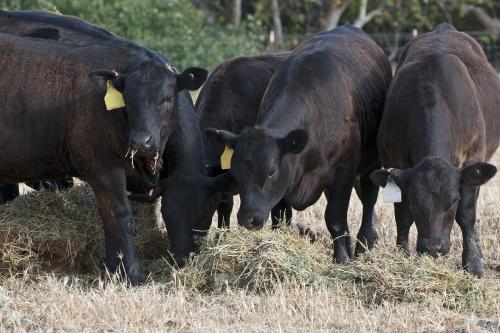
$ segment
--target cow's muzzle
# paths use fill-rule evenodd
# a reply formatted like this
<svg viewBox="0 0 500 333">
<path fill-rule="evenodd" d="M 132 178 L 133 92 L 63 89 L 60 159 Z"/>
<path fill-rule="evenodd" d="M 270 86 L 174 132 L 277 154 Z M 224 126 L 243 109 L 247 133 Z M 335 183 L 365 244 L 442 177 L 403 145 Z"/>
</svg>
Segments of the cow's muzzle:
<svg viewBox="0 0 500 333">
<path fill-rule="evenodd" d="M 431 238 L 433 239 L 425 238 L 417 238 L 417 252 L 421 254 L 427 254 L 436 257 L 439 255 L 445 255 L 450 252 L 451 243 L 449 239 L 439 238 Z"/>
<path fill-rule="evenodd" d="M 264 225 L 266 220 L 266 218 L 265 214 L 253 213 L 245 213 L 240 210 L 237 216 L 238 220 L 238 224 L 244 227 L 249 230 L 257 230 L 261 229 Z"/>
<path fill-rule="evenodd" d="M 131 133 L 129 141 L 129 147 L 133 150 L 137 151 L 140 156 L 148 157 L 156 152 L 159 149 L 155 145 L 153 137 L 149 132 L 142 131 L 140 132 L 135 132 Z"/>
</svg>

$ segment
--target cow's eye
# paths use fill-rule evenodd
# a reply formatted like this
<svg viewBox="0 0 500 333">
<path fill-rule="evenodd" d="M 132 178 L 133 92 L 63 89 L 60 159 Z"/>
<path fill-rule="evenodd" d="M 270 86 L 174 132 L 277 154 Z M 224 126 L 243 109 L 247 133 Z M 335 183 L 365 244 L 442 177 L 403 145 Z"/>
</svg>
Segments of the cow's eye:
<svg viewBox="0 0 500 333">
<path fill-rule="evenodd" d="M 272 178 L 276 175 L 277 169 L 272 169 L 269 173 L 268 177 L 271 178 Z"/>
</svg>

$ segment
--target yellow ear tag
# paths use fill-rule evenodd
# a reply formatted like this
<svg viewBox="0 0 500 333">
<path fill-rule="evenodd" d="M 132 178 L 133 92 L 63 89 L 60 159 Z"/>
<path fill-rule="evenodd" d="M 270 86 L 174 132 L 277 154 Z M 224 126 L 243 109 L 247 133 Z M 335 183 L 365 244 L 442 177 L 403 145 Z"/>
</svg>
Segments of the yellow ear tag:
<svg viewBox="0 0 500 333">
<path fill-rule="evenodd" d="M 109 111 L 120 108 L 125 107 L 125 104 L 123 96 L 119 91 L 115 88 L 110 80 L 108 80 L 107 83 L 107 91 L 105 97 L 104 95 L 104 100 L 106 107 L 107 110 Z"/>
<path fill-rule="evenodd" d="M 231 168 L 231 160 L 233 153 L 234 152 L 232 148 L 227 145 L 226 144 L 223 154 L 222 154 L 220 159 L 221 167 L 222 170 L 227 170 Z"/>
</svg>

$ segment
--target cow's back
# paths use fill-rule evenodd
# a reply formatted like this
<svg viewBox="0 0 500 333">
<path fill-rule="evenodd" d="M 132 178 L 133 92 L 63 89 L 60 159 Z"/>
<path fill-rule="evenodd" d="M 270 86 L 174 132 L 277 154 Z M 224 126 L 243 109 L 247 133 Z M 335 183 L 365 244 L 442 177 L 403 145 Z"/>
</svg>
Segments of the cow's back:
<svg viewBox="0 0 500 333">
<path fill-rule="evenodd" d="M 90 46 L 78 48 L 68 46 L 51 41 L 0 34 L 0 91 L 2 102 L 0 110 L 0 138 L 5 143 L 1 158 L 3 165 L 8 165 L 0 176 L 2 182 L 15 182 L 59 177 L 65 174 L 74 174 L 74 161 L 69 160 L 70 151 L 80 149 L 79 154 L 83 155 L 93 153 L 87 147 L 100 147 L 104 150 L 118 142 L 120 136 L 125 134 L 110 130 L 120 125 L 126 129 L 126 120 L 121 113 L 105 113 L 102 100 L 88 78 L 88 74 L 97 65 L 119 70 L 124 69 L 129 65 L 126 53 L 107 48 Z M 14 177 L 22 166 L 25 179 L 18 179 Z"/>
<path fill-rule="evenodd" d="M 361 138 L 362 145 L 374 142 L 379 122 L 382 116 L 385 97 L 392 75 L 390 65 L 384 53 L 371 38 L 359 29 L 351 26 L 343 26 L 329 31 L 314 35 L 300 44 L 278 68 L 270 83 L 262 102 L 259 113 L 259 124 L 269 128 L 279 126 L 289 131 L 301 126 L 296 123 L 298 119 L 304 129 L 314 124 L 311 133 L 317 142 L 323 142 L 326 147 L 337 146 L 343 135 L 349 135 L 353 128 Z"/>
<path fill-rule="evenodd" d="M 250 57 L 239 57 L 231 59 L 216 67 L 212 72 L 204 85 L 196 102 L 196 109 L 200 116 L 200 126 L 202 130 L 212 127 L 239 133 L 247 126 L 252 126 L 256 123 L 259 107 L 266 88 L 275 70 L 286 58 L 287 53 L 273 54 Z M 216 163 L 224 148 L 223 144 L 216 146 L 207 143 L 206 148 L 210 163 Z"/>
<path fill-rule="evenodd" d="M 201 128 L 214 127 L 225 129 L 239 133 L 244 127 L 255 124 L 258 110 L 262 97 L 269 81 L 276 67 L 287 57 L 283 55 L 266 55 L 254 57 L 238 57 L 227 61 L 216 67 L 210 75 L 201 91 L 196 103 L 196 109 L 201 115 Z"/>
<path fill-rule="evenodd" d="M 470 36 L 457 30 L 449 24 L 440 24 L 434 31 L 417 37 L 406 46 L 402 54 L 390 95 L 398 96 L 405 95 L 411 96 L 420 91 L 428 91 L 417 96 L 421 100 L 411 104 L 414 106 L 423 103 L 427 106 L 435 101 L 442 101 L 447 105 L 435 106 L 441 112 L 447 112 L 451 125 L 450 132 L 456 142 L 455 146 L 461 146 L 463 150 L 484 150 L 482 159 L 489 159 L 497 148 L 500 140 L 500 112 L 498 108 L 500 104 L 500 80 L 495 70 L 489 63 L 480 45 Z M 478 140 L 477 136 L 485 138 L 481 143 L 482 147 L 471 147 L 466 142 Z M 427 85 L 434 83 L 440 87 L 438 91 Z M 426 68 L 430 68 L 433 73 L 425 78 Z M 471 153 L 456 151 L 464 158 Z M 409 124 L 400 124 L 399 128 L 412 126 Z M 413 93 L 409 86 L 413 84 Z M 403 74 L 407 78 L 400 79 Z M 408 85 L 406 90 L 402 85 Z M 414 83 L 402 82 L 406 80 Z M 393 112 L 402 112 L 395 109 Z"/>
</svg>

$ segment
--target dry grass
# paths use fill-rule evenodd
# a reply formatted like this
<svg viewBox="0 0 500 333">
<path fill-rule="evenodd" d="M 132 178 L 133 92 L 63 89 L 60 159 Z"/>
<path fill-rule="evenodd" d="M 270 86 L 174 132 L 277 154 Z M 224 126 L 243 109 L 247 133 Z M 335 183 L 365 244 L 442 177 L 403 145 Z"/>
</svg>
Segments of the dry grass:
<svg viewBox="0 0 500 333">
<path fill-rule="evenodd" d="M 482 244 L 487 263 L 484 279 L 476 279 L 459 270 L 461 251 L 461 235 L 458 228 L 454 228 L 452 238 L 453 247 L 449 255 L 438 259 L 416 256 L 406 257 L 395 249 L 395 227 L 391 205 L 377 203 L 377 212 L 381 220 L 379 231 L 381 238 L 375 250 L 347 265 L 332 264 L 327 232 L 323 220 L 325 199 L 303 212 L 296 213 L 295 219 L 310 225 L 322 236 L 317 244 L 310 244 L 290 230 L 251 232 L 237 228 L 224 232 L 213 232 L 199 255 L 183 270 L 175 271 L 163 260 L 156 257 L 164 251 L 156 248 L 162 241 L 149 241 L 158 231 L 157 225 L 142 221 L 153 221 L 151 210 L 139 218 L 137 247 L 148 259 L 145 263 L 151 274 L 150 282 L 142 287 L 128 288 L 110 278 L 100 278 L 98 274 L 83 274 L 76 263 L 85 255 L 102 256 L 102 236 L 91 196 L 85 188 L 75 188 L 76 199 L 82 196 L 88 200 L 69 200 L 71 194 L 35 194 L 0 210 L 0 232 L 3 242 L 17 240 L 8 252 L 2 247 L 3 269 L 0 279 L 0 331 L 168 331 L 292 331 L 455 332 L 498 332 L 500 315 L 500 234 L 498 227 L 500 220 L 500 175 L 481 190 L 478 217 Z M 351 230 L 358 230 L 361 206 L 354 195 L 349 215 Z M 46 255 L 44 244 L 48 239 L 60 246 Z M 492 162 L 500 167 L 500 152 Z M 47 273 L 48 266 L 58 268 L 55 273 Z M 414 247 L 416 230 L 412 230 L 411 239 Z M 48 220 L 55 229 L 47 230 Z"/>
</svg>

